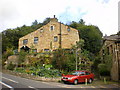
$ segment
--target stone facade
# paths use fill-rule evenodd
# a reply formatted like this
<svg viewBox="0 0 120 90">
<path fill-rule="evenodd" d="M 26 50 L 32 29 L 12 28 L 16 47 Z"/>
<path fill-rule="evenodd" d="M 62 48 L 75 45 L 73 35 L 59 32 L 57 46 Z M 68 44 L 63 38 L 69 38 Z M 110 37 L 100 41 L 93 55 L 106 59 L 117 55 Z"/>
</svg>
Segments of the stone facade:
<svg viewBox="0 0 120 90">
<path fill-rule="evenodd" d="M 107 50 L 109 55 L 110 53 L 112 56 L 112 64 L 111 75 L 111 79 L 115 81 L 119 81 L 120 79 L 120 36 L 118 35 L 113 35 L 109 36 L 105 36 L 104 39 L 104 44 L 101 51 L 101 54 L 104 58 L 104 53 L 105 47 Z"/>
<path fill-rule="evenodd" d="M 79 37 L 78 30 L 75 29 L 63 24 L 59 22 L 58 23 L 58 19 L 54 17 L 55 18 L 51 18 L 50 22 L 47 24 L 43 26 L 37 30 L 24 36 L 19 39 L 19 46 L 18 51 L 20 51 L 20 49 L 26 47 L 33 50 L 33 51 L 38 53 L 46 51 L 52 51 L 58 49 L 60 47 L 64 49 L 69 49 L 73 46 L 71 45 L 75 45 L 78 40 L 79 42 Z"/>
</svg>

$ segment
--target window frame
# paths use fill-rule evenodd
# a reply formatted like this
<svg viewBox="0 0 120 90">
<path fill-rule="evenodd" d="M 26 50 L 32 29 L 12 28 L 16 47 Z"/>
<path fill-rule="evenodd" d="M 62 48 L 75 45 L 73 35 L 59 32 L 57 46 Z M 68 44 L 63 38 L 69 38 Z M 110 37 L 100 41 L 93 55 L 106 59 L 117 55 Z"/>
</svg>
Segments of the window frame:
<svg viewBox="0 0 120 90">
<path fill-rule="evenodd" d="M 54 42 L 57 42 L 58 40 L 58 36 L 54 36 Z"/>
<path fill-rule="evenodd" d="M 26 45 L 28 43 L 28 39 L 24 39 L 23 41 L 23 45 Z"/>
<path fill-rule="evenodd" d="M 38 37 L 34 37 L 34 44 L 37 44 L 38 42 Z"/>
<path fill-rule="evenodd" d="M 54 30 L 54 26 L 52 24 L 50 27 L 51 32 L 52 31 Z"/>
<path fill-rule="evenodd" d="M 33 54 L 34 53 L 37 53 L 37 49 L 32 49 Z"/>
</svg>

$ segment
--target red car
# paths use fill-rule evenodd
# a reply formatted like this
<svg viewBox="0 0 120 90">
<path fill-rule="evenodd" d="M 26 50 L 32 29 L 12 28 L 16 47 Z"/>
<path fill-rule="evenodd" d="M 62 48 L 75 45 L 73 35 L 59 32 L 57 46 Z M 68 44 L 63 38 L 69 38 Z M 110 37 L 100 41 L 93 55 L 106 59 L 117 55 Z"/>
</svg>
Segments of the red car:
<svg viewBox="0 0 120 90">
<path fill-rule="evenodd" d="M 95 75 L 94 74 L 88 71 L 73 71 L 71 74 L 67 75 L 63 75 L 61 80 L 65 83 L 67 82 L 77 84 L 80 82 L 86 82 L 86 81 L 90 83 L 92 83 L 93 79 L 94 81 L 94 77 Z"/>
</svg>

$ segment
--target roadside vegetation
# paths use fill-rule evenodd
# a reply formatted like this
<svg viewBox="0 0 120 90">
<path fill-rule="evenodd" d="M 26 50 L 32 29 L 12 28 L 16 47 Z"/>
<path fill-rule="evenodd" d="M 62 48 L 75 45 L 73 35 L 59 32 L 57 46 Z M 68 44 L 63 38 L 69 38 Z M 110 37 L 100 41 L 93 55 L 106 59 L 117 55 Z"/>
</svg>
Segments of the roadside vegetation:
<svg viewBox="0 0 120 90">
<path fill-rule="evenodd" d="M 78 22 L 71 22 L 68 26 L 72 27 L 78 30 L 79 31 L 80 41 L 74 46 L 69 50 L 65 50 L 60 48 L 57 50 L 53 52 L 48 52 L 43 54 L 41 53 L 36 53 L 36 54 L 31 52 L 29 53 L 22 51 L 18 53 L 17 51 L 18 47 L 18 42 L 19 38 L 31 32 L 32 32 L 46 24 L 50 21 L 50 18 L 46 18 L 44 22 L 42 23 L 37 22 L 37 20 L 34 21 L 31 26 L 29 26 L 23 25 L 22 27 L 18 27 L 14 29 L 8 29 L 3 31 L 2 34 L 2 39 L 3 37 L 2 44 L 2 52 L 3 54 L 2 65 L 4 69 L 8 69 L 17 72 L 25 73 L 33 75 L 37 75 L 43 77 L 60 77 L 62 73 L 66 74 L 74 70 L 76 70 L 76 59 L 77 61 L 77 70 L 88 70 L 94 73 L 95 73 L 95 75 L 99 77 L 102 76 L 110 76 L 111 62 L 111 56 L 109 56 L 106 54 L 105 53 L 104 58 L 101 58 L 99 53 L 103 43 L 102 39 L 103 35 L 102 33 L 97 26 L 91 25 L 86 25 L 84 21 L 82 19 Z M 6 63 L 5 63 L 8 57 L 13 54 L 17 54 L 19 56 L 18 63 L 16 64 L 11 62 L 7 66 Z M 109 65 L 106 64 L 110 63 L 109 64 Z"/>
</svg>

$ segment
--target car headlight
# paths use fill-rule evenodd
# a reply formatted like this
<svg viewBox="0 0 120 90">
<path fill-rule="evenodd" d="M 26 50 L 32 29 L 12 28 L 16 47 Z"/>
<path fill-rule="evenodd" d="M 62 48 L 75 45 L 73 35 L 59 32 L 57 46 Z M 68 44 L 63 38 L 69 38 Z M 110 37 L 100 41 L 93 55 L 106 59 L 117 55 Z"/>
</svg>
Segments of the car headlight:
<svg viewBox="0 0 120 90">
<path fill-rule="evenodd" d="M 73 78 L 68 78 L 68 80 L 69 80 Z"/>
</svg>

